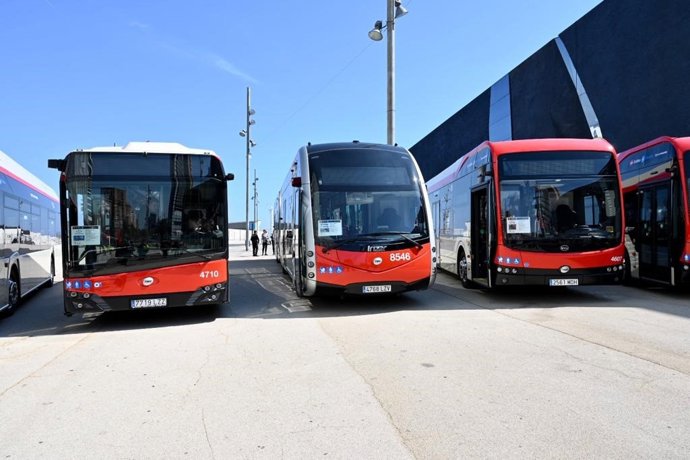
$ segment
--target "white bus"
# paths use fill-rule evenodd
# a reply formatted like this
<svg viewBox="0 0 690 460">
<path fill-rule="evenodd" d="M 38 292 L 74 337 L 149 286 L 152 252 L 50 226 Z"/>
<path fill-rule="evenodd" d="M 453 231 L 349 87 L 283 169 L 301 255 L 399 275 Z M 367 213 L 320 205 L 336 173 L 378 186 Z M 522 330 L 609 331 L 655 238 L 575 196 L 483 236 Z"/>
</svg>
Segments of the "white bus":
<svg viewBox="0 0 690 460">
<path fill-rule="evenodd" d="M 36 289 L 44 285 L 52 286 L 55 274 L 55 247 L 60 241 L 59 212 L 59 202 L 56 192 L 7 155 L 0 150 L 0 252 L 2 260 L 0 264 L 0 315 L 9 315 L 14 311 L 24 297 Z"/>
</svg>

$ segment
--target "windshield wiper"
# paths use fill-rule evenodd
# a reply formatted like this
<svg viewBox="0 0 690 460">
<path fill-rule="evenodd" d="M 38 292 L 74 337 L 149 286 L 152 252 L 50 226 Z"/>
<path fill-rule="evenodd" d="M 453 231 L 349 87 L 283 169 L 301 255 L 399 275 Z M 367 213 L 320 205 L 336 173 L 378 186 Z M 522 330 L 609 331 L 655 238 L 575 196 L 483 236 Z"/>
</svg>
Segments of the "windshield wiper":
<svg viewBox="0 0 690 460">
<path fill-rule="evenodd" d="M 338 241 L 329 246 L 324 246 L 323 251 L 324 254 L 331 250 L 335 249 L 349 243 L 357 242 L 359 239 L 359 237 L 355 238 L 350 238 Z"/>
<path fill-rule="evenodd" d="M 367 234 L 369 236 L 377 236 L 392 235 L 399 236 L 411 243 L 418 249 L 422 249 L 423 245 L 415 240 L 407 236 L 408 232 L 387 231 L 389 232 L 378 232 Z"/>
<path fill-rule="evenodd" d="M 89 255 L 92 254 L 98 255 L 115 251 L 122 249 L 137 249 L 132 246 L 121 246 L 119 247 L 108 248 L 98 249 L 91 249 L 84 252 L 73 264 L 76 265 Z"/>
<path fill-rule="evenodd" d="M 212 260 L 212 257 L 190 250 L 186 248 L 180 247 L 175 247 L 177 248 L 172 248 L 169 250 L 176 251 L 181 251 L 185 253 L 190 254 L 197 256 L 198 256 L 207 260 Z"/>
</svg>

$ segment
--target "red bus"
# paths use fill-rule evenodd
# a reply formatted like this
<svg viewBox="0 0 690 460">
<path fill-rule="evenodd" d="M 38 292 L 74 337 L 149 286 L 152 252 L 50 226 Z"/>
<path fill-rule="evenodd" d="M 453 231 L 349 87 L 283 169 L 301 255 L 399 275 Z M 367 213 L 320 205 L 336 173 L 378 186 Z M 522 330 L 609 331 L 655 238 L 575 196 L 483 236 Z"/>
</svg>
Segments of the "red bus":
<svg viewBox="0 0 690 460">
<path fill-rule="evenodd" d="M 621 153 L 618 157 L 623 185 L 624 203 L 626 222 L 626 279 L 642 279 L 672 286 L 681 286 L 690 284 L 690 235 L 688 197 L 690 169 L 690 138 L 661 137 Z"/>
<path fill-rule="evenodd" d="M 435 245 L 430 223 L 429 203 L 421 173 L 412 155 L 406 149 L 395 146 L 356 142 L 308 145 L 299 149 L 277 198 L 274 219 L 274 238 L 277 260 L 291 277 L 296 293 L 301 296 L 320 294 L 353 294 L 357 295 L 390 294 L 429 288 L 435 278 Z"/>
<path fill-rule="evenodd" d="M 60 189 L 65 314 L 162 307 L 191 306 L 222 303 L 228 300 L 227 181 L 232 179 L 232 174 L 225 175 L 220 158 L 212 151 L 188 148 L 176 143 L 133 142 L 123 147 L 101 147 L 71 152 L 63 160 L 49 160 L 49 166 L 61 170 Z"/>
<path fill-rule="evenodd" d="M 624 225 L 619 173 L 615 150 L 607 141 L 599 139 L 534 139 L 497 142 L 485 141 L 427 182 L 439 248 L 438 267 L 457 275 L 465 287 L 492 287 L 521 285 L 570 286 L 621 282 L 624 272 Z"/>
</svg>

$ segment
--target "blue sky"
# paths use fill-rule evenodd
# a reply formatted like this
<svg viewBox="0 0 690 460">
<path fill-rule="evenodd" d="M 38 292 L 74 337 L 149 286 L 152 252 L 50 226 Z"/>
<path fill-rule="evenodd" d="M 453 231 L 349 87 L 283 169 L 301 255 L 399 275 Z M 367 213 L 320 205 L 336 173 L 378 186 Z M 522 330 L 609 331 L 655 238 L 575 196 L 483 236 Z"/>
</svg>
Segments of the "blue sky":
<svg viewBox="0 0 690 460">
<path fill-rule="evenodd" d="M 48 158 L 61 158 L 73 149 L 141 141 L 180 142 L 190 147 L 214 149 L 237 179 L 230 183 L 230 220 L 245 220 L 245 140 L 237 134 L 246 124 L 246 87 L 251 87 L 256 124 L 251 129 L 255 142 L 250 169 L 258 174 L 259 214 L 265 228 L 269 223 L 269 212 L 298 147 L 302 144 L 354 140 L 386 143 L 386 40 L 373 42 L 366 35 L 377 19 L 385 20 L 386 0 L 340 2 L 324 0 L 267 1 L 174 0 L 2 0 L 0 10 L 0 148 L 54 189 L 58 188 L 58 172 L 47 168 Z M 396 21 L 396 143 L 409 148 L 600 2 L 599 0 L 402 0 L 409 13 Z"/>
</svg>

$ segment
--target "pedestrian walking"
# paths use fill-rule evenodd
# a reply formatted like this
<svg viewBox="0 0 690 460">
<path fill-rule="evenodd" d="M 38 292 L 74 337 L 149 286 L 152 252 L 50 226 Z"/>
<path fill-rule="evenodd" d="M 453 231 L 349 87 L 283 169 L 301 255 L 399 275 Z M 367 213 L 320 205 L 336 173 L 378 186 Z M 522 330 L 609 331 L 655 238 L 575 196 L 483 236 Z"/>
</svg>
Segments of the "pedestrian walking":
<svg viewBox="0 0 690 460">
<path fill-rule="evenodd" d="M 268 238 L 268 234 L 266 230 L 264 229 L 262 233 L 261 239 L 262 249 L 262 254 L 260 255 L 267 255 Z"/>
</svg>

